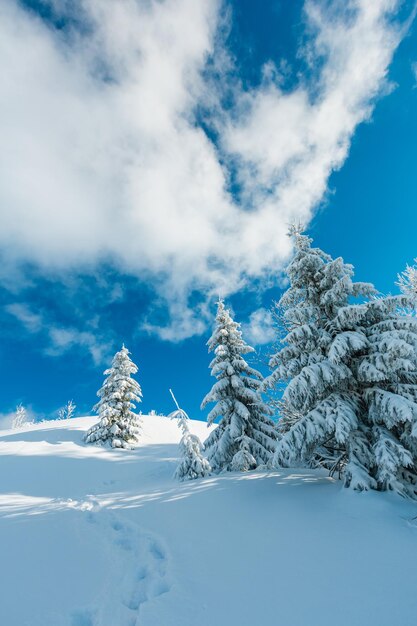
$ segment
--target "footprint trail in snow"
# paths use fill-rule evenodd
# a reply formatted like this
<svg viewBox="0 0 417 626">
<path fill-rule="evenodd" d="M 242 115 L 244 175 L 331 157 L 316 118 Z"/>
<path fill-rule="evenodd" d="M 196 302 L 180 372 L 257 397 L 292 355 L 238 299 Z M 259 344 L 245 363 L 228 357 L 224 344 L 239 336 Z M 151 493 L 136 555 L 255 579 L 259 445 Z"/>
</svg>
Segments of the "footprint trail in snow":
<svg viewBox="0 0 417 626">
<path fill-rule="evenodd" d="M 141 609 L 144 604 L 168 592 L 170 587 L 167 552 L 161 541 L 151 533 L 142 529 L 132 522 L 121 520 L 117 514 L 95 507 L 87 512 L 87 521 L 97 526 L 97 530 L 103 534 L 103 538 L 110 555 L 109 575 L 106 586 L 93 608 L 74 612 L 72 616 L 71 626 L 132 626 L 142 626 Z"/>
</svg>

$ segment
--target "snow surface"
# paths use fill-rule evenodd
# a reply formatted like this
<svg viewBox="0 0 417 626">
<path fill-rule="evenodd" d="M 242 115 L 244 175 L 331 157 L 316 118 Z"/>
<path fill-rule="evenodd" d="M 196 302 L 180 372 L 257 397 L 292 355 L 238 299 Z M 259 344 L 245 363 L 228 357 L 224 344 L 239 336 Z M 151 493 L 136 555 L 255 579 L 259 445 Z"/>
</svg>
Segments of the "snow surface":
<svg viewBox="0 0 417 626">
<path fill-rule="evenodd" d="M 222 475 L 184 483 L 174 482 L 180 433 L 175 422 L 161 416 L 144 416 L 141 446 L 132 451 L 106 449 L 82 443 L 82 435 L 97 418 L 81 418 L 47 423 L 0 433 L 0 624 L 6 626 L 330 626 L 413 626 L 417 623 L 416 504 L 393 495 L 376 493 L 352 493 L 319 471 L 291 470 Z M 208 430 L 203 422 L 190 421 L 190 430 L 204 440 Z"/>
</svg>

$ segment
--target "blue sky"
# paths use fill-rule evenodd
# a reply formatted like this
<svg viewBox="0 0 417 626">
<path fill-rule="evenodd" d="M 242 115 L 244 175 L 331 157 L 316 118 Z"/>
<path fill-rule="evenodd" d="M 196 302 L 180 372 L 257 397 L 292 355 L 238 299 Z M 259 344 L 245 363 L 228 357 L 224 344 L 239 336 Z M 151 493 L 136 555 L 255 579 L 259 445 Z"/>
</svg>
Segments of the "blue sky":
<svg viewBox="0 0 417 626">
<path fill-rule="evenodd" d="M 255 347 L 261 368 L 269 349 L 268 310 L 272 299 L 279 298 L 282 272 L 291 250 L 285 235 L 289 221 L 302 218 L 319 247 L 356 265 L 356 278 L 373 282 L 383 292 L 395 291 L 396 274 L 416 257 L 417 195 L 417 36 L 415 24 L 407 22 L 412 12 L 412 2 L 354 0 L 348 4 L 338 1 L 193 2 L 186 0 L 99 2 L 95 0 L 66 4 L 61 2 L 4 0 L 0 9 L 0 44 L 4 66 L 0 91 L 3 104 L 0 125 L 3 141 L 0 186 L 1 323 L 0 374 L 3 382 L 1 414 L 8 414 L 19 401 L 31 406 L 36 416 L 47 417 L 72 397 L 81 415 L 90 412 L 108 360 L 123 340 L 134 355 L 144 395 L 142 410 L 171 411 L 170 386 L 191 415 L 203 419 L 198 406 L 211 384 L 206 345 L 217 294 L 225 296 Z"/>
</svg>

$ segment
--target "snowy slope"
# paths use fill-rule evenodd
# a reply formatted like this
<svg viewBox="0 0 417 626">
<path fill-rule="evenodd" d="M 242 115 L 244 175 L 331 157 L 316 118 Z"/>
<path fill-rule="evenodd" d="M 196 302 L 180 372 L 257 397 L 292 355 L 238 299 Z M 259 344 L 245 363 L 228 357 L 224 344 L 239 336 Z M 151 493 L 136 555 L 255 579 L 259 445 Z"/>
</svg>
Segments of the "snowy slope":
<svg viewBox="0 0 417 626">
<path fill-rule="evenodd" d="M 164 417 L 145 416 L 141 447 L 133 451 L 109 450 L 82 444 L 82 435 L 95 418 L 41 424 L 26 430 L 0 432 L 0 624 L 6 626 L 330 626 L 414 626 L 417 622 L 417 533 L 417 505 L 394 496 L 373 493 L 357 494 L 341 489 L 340 484 L 315 471 L 257 472 L 243 475 L 233 474 L 180 484 L 173 481 L 179 435 L 176 424 Z M 191 430 L 204 439 L 208 430 L 203 422 L 191 422 Z"/>
</svg>

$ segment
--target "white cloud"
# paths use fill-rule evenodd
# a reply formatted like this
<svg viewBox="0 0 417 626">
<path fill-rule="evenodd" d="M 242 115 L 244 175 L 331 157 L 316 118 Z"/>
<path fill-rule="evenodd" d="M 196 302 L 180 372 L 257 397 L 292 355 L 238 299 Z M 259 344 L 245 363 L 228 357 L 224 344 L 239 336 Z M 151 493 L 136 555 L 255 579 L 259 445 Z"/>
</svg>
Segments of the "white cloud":
<svg viewBox="0 0 417 626">
<path fill-rule="evenodd" d="M 13 303 L 5 306 L 5 311 L 11 315 L 20 322 L 26 331 L 32 334 L 38 334 L 44 337 L 46 343 L 45 354 L 52 356 L 59 356 L 74 348 L 83 348 L 89 353 L 93 361 L 97 365 L 102 364 L 105 360 L 109 358 L 109 353 L 113 346 L 109 345 L 105 342 L 94 332 L 87 330 L 80 330 L 74 327 L 65 327 L 59 326 L 47 319 L 43 314 L 33 312 L 28 305 L 21 303 Z"/>
<path fill-rule="evenodd" d="M 167 326 L 152 322 L 152 319 L 147 319 L 140 325 L 139 330 L 152 334 L 157 334 L 159 338 L 165 341 L 178 342 L 190 337 L 197 335 L 201 335 L 206 329 L 207 325 L 211 320 L 210 312 L 207 303 L 200 304 L 192 308 L 186 307 L 184 301 L 180 299 L 179 301 L 170 303 L 170 322 Z"/>
<path fill-rule="evenodd" d="M 33 312 L 26 304 L 22 303 L 13 303 L 5 306 L 6 312 L 10 314 L 16 318 L 24 327 L 28 331 L 32 333 L 36 333 L 41 331 L 42 327 L 42 317 L 38 314 Z"/>
<path fill-rule="evenodd" d="M 215 123 L 222 136 L 221 154 L 196 122 L 193 112 L 198 104 L 216 101 L 216 82 L 204 83 L 202 72 L 215 46 L 219 49 L 218 26 L 222 11 L 220 0 L 166 0 L 158 2 L 139 0 L 54 2 L 55 10 L 71 7 L 75 16 L 86 24 L 87 36 L 74 29 L 68 34 L 48 26 L 14 0 L 3 0 L 0 6 L 0 97 L 2 101 L 0 167 L 0 244 L 9 262 L 29 261 L 48 271 L 93 267 L 101 260 L 111 258 L 122 270 L 153 281 L 169 305 L 176 325 L 161 331 L 170 340 L 202 331 L 186 310 L 187 295 L 194 289 L 222 295 L 235 291 L 250 277 L 261 277 L 279 269 L 290 251 L 286 233 L 288 222 L 297 218 L 307 222 L 325 193 L 330 173 L 344 164 L 355 127 L 370 116 L 374 100 L 385 84 L 387 71 L 400 37 L 390 20 L 398 5 L 397 0 L 352 0 L 343 16 L 310 0 L 306 1 L 306 15 L 312 34 L 309 51 L 312 60 L 323 59 L 321 76 L 286 93 L 271 79 L 249 93 L 237 93 L 237 107 L 230 113 L 214 107 Z M 236 166 L 247 206 L 240 207 L 226 191 L 231 168 Z M 265 76 L 275 76 L 270 64 Z"/>
<path fill-rule="evenodd" d="M 262 265 L 272 266 L 282 237 L 285 224 L 295 216 L 307 224 L 313 211 L 326 192 L 329 175 L 342 165 L 347 156 L 352 136 L 357 126 L 371 115 L 373 101 L 381 91 L 393 53 L 400 39 L 398 30 L 388 24 L 387 17 L 397 4 L 391 0 L 368 1 L 358 0 L 349 4 L 350 9 L 355 10 L 349 17 L 320 9 L 318 4 L 309 0 L 305 7 L 310 23 L 316 34 L 311 43 L 310 53 L 314 61 L 321 57 L 324 63 L 320 78 L 314 83 L 315 93 L 311 94 L 311 85 L 302 85 L 289 93 L 282 91 L 278 84 L 271 82 L 252 92 L 241 96 L 242 115 L 228 125 L 224 140 L 225 147 L 237 158 L 241 181 L 247 198 L 258 210 L 246 216 L 246 226 L 241 243 L 247 251 L 247 266 L 259 272 Z"/>
<path fill-rule="evenodd" d="M 51 327 L 48 332 L 50 344 L 44 352 L 52 356 L 59 356 L 71 349 L 75 347 L 80 347 L 86 350 L 90 355 L 93 361 L 97 365 L 102 364 L 105 360 L 109 358 L 109 350 L 110 346 L 100 340 L 94 333 L 86 331 L 81 331 L 75 328 L 71 328 Z"/>
<path fill-rule="evenodd" d="M 264 308 L 259 308 L 251 314 L 247 323 L 242 324 L 242 330 L 246 341 L 253 346 L 257 346 L 272 343 L 276 337 L 276 331 L 274 327 L 273 317 L 271 311 Z"/>
</svg>

